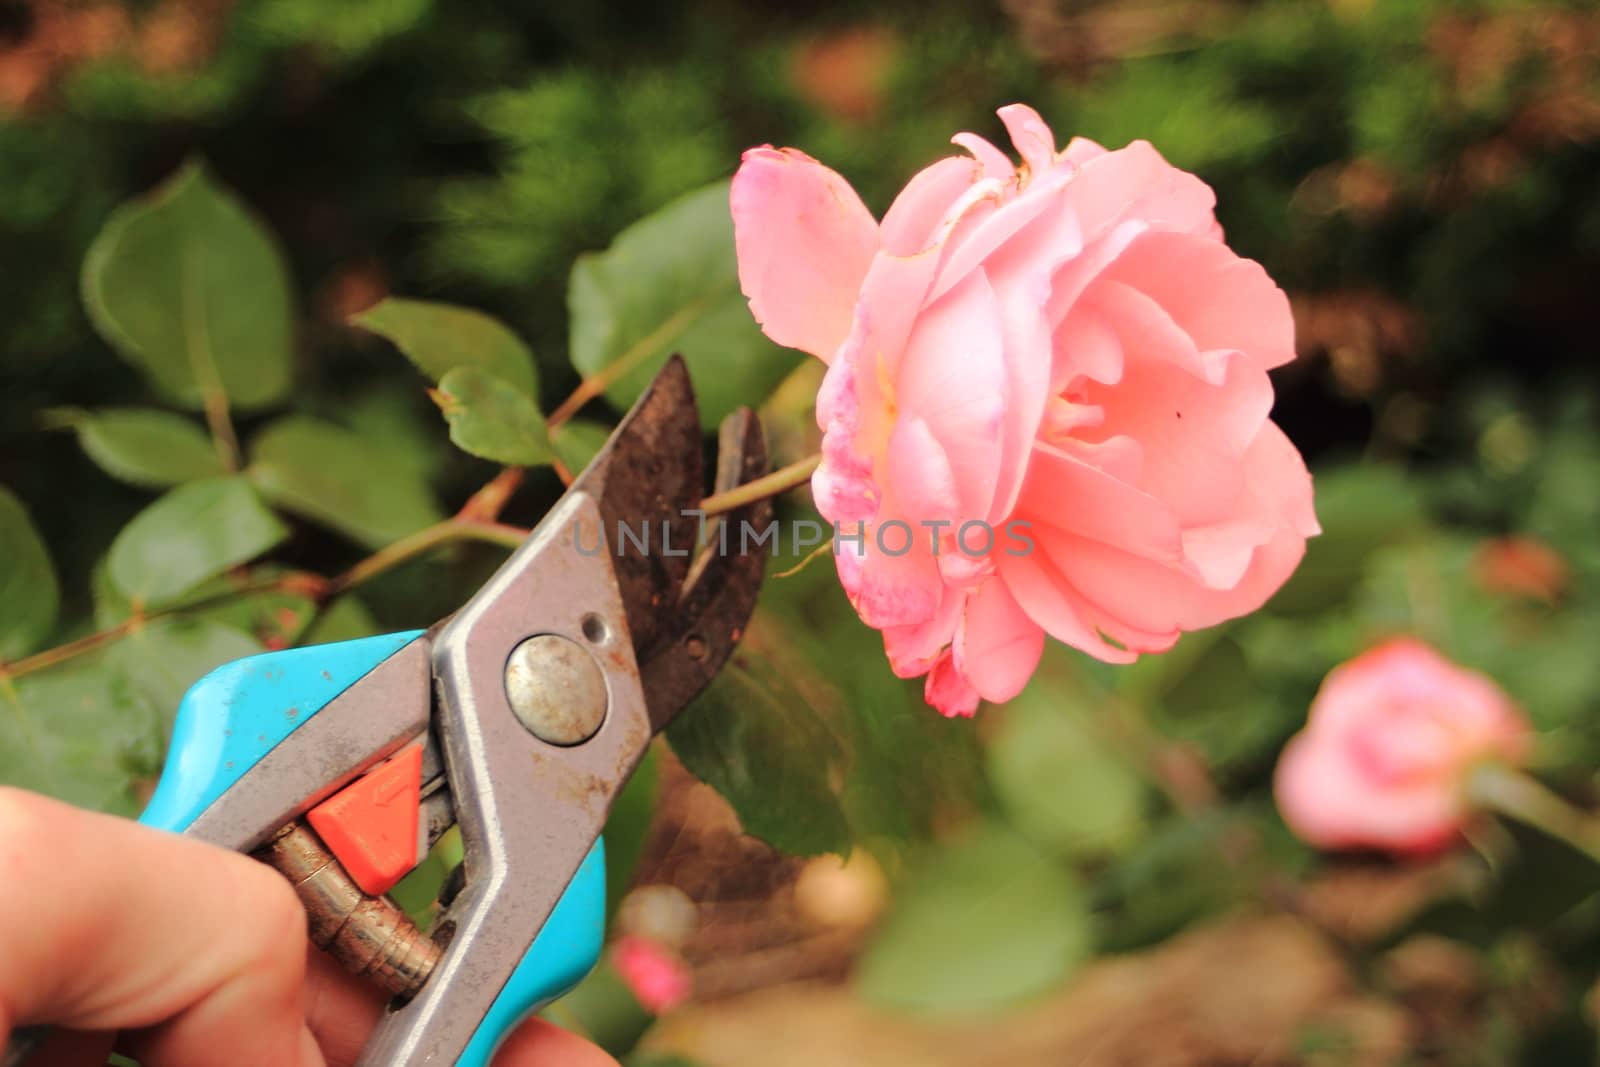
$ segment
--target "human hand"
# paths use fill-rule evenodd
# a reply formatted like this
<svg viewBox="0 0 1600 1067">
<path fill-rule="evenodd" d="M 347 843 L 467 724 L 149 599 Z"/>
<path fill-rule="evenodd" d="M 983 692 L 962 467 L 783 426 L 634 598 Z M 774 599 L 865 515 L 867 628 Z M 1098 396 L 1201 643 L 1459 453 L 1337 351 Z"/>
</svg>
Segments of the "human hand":
<svg viewBox="0 0 1600 1067">
<path fill-rule="evenodd" d="M 88 812 L 24 791 L 0 787 L 0 1045 L 14 1027 L 45 1024 L 58 1027 L 31 1061 L 56 1067 L 99 1067 L 113 1048 L 139 1060 L 143 1067 L 333 1067 L 353 1063 L 383 1009 L 384 995 L 346 972 L 306 941 L 306 916 L 292 888 L 277 872 L 246 856 L 114 817 Z M 495 1058 L 493 1067 L 616 1067 L 615 1060 L 593 1044 L 537 1018 L 515 1030 Z"/>
</svg>

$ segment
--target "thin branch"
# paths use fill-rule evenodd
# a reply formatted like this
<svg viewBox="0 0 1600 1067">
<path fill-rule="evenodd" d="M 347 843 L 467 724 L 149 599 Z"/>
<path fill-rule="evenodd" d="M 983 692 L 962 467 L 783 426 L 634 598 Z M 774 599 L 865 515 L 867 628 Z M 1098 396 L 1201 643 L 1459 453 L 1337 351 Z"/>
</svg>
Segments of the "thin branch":
<svg viewBox="0 0 1600 1067">
<path fill-rule="evenodd" d="M 185 246 L 181 260 L 182 278 L 180 288 L 183 329 L 190 366 L 200 386 L 204 413 L 220 458 L 228 471 L 237 471 L 240 466 L 240 451 L 236 433 L 230 417 L 228 399 L 211 344 L 210 331 L 205 318 L 205 309 L 198 295 L 201 282 L 195 273 L 200 269 L 193 247 Z"/>
<path fill-rule="evenodd" d="M 778 495 L 801 485 L 808 481 L 821 462 L 822 456 L 817 454 L 795 462 L 736 488 L 706 497 L 701 504 L 701 509 L 707 516 L 733 510 L 759 500 Z"/>
<path fill-rule="evenodd" d="M 207 387 L 203 391 L 202 396 L 205 416 L 219 456 L 227 471 L 236 471 L 240 469 L 240 451 L 236 434 L 230 416 L 227 397 L 223 389 Z"/>
<path fill-rule="evenodd" d="M 53 667 L 110 645 L 151 622 L 259 592 L 276 591 L 291 593 L 322 603 L 435 548 L 457 540 L 475 540 L 511 548 L 519 546 L 532 531 L 506 524 L 457 517 L 437 523 L 381 549 L 332 579 L 302 571 L 253 580 L 227 590 L 150 611 L 142 611 L 110 627 L 8 664 L 0 664 L 0 680 L 13 679 Z"/>
<path fill-rule="evenodd" d="M 1533 778 L 1501 763 L 1486 762 L 1473 769 L 1468 778 L 1467 788 L 1469 797 L 1483 807 L 1544 831 L 1600 862 L 1600 820 L 1577 808 Z"/>
<path fill-rule="evenodd" d="M 648 357 L 664 348 L 700 314 L 708 304 L 723 294 L 715 289 L 690 302 L 648 334 L 636 342 L 615 360 L 581 382 L 547 419 L 547 430 L 552 434 L 587 404 L 600 396 L 612 385 L 634 369 Z"/>
<path fill-rule="evenodd" d="M 509 499 L 522 484 L 525 474 L 523 468 L 508 466 L 471 496 L 457 513 L 457 519 L 491 522 L 496 521 Z"/>
<path fill-rule="evenodd" d="M 321 580 L 314 576 L 296 572 L 271 578 L 251 580 L 230 589 L 148 611 L 141 610 L 112 626 L 7 664 L 0 664 L 0 678 L 15 679 L 59 664 L 106 646 L 151 622 L 187 611 L 197 610 L 251 594 L 273 590 L 298 591 L 310 580 Z"/>
</svg>

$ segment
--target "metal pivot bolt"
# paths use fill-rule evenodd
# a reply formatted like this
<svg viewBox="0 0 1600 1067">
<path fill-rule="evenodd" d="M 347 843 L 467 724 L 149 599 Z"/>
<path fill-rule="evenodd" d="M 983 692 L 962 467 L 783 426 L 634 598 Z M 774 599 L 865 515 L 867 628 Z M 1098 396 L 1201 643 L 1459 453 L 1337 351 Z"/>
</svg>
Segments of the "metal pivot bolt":
<svg viewBox="0 0 1600 1067">
<path fill-rule="evenodd" d="M 512 710 L 525 727 L 539 739 L 554 745 L 569 746 L 584 743 L 598 731 L 607 713 L 607 691 L 604 673 L 587 649 L 572 640 L 552 633 L 524 639 L 511 653 L 505 671 L 506 692 Z"/>
</svg>

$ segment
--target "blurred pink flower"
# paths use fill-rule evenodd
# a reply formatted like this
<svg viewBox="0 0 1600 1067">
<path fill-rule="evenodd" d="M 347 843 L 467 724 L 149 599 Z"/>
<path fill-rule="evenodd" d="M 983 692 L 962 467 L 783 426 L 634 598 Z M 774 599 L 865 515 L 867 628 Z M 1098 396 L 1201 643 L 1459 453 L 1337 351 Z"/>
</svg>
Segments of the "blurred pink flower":
<svg viewBox="0 0 1600 1067">
<path fill-rule="evenodd" d="M 891 666 L 903 677 L 927 675 L 926 698 L 946 715 L 972 714 L 981 698 L 999 702 L 1018 694 L 1039 662 L 1045 633 L 1106 661 L 1124 662 L 1172 647 L 1179 635 L 1254 610 L 1284 582 L 1317 530 L 1309 476 L 1296 449 L 1268 418 L 1274 393 L 1266 371 L 1295 358 L 1288 299 L 1259 266 L 1230 252 L 1213 215 L 1214 194 L 1200 179 L 1171 166 L 1145 141 L 1112 152 L 1079 138 L 1057 153 L 1052 132 L 1031 108 L 1014 104 L 999 111 L 1023 164 L 969 132 L 953 139 L 971 154 L 946 157 L 914 176 L 878 224 L 842 177 L 797 150 L 762 147 L 747 151 L 730 193 L 742 289 L 769 338 L 816 355 L 830 365 L 816 405 L 825 456 L 812 482 L 818 510 L 842 529 L 836 560 L 841 581 L 864 622 L 883 631 Z"/>
<path fill-rule="evenodd" d="M 670 949 L 652 939 L 634 935 L 623 935 L 614 942 L 611 949 L 611 963 L 633 995 L 646 1010 L 655 1015 L 664 1014 L 688 999 L 692 985 L 691 975 L 682 960 Z"/>
<path fill-rule="evenodd" d="M 1369 847 L 1404 853 L 1428 853 L 1450 844 L 1470 811 L 1464 785 L 1473 766 L 1488 761 L 1520 762 L 1526 757 L 1530 741 L 1527 723 L 1504 692 L 1483 674 L 1458 667 L 1418 640 L 1399 637 L 1365 653 L 1331 671 L 1312 704 L 1307 727 L 1288 743 L 1278 765 L 1275 784 L 1278 806 L 1291 829 L 1309 843 L 1326 848 Z"/>
<path fill-rule="evenodd" d="M 1560 599 L 1570 583 L 1570 567 L 1565 558 L 1544 542 L 1530 536 L 1515 535 L 1486 540 L 1479 545 L 1472 562 L 1473 575 L 1478 584 L 1488 592 L 1536 599 L 1552 603 Z"/>
</svg>

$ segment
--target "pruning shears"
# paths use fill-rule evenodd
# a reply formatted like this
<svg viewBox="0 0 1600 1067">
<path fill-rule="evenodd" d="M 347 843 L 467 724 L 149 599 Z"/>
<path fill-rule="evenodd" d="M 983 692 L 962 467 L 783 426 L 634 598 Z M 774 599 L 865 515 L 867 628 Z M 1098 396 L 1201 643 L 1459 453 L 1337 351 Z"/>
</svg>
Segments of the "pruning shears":
<svg viewBox="0 0 1600 1067">
<path fill-rule="evenodd" d="M 482 1066 L 515 1023 L 575 985 L 599 958 L 605 913 L 603 825 L 611 804 L 652 740 L 717 674 L 747 626 L 764 573 L 761 554 L 696 553 L 690 546 L 728 540 L 706 536 L 701 429 L 687 371 L 674 356 L 589 465 L 521 546 L 459 611 L 431 628 L 252 656 L 221 667 L 195 684 L 179 707 L 166 769 L 140 821 L 262 857 L 291 878 L 308 910 L 312 939 L 395 995 L 358 1061 L 363 1067 Z M 459 825 L 465 859 L 431 935 L 422 933 L 385 894 L 452 824 Z M 750 411 L 738 411 L 722 424 L 714 486 L 726 490 L 766 473 L 768 462 L 758 423 Z M 770 504 L 762 500 L 712 521 L 770 524 Z"/>
</svg>

